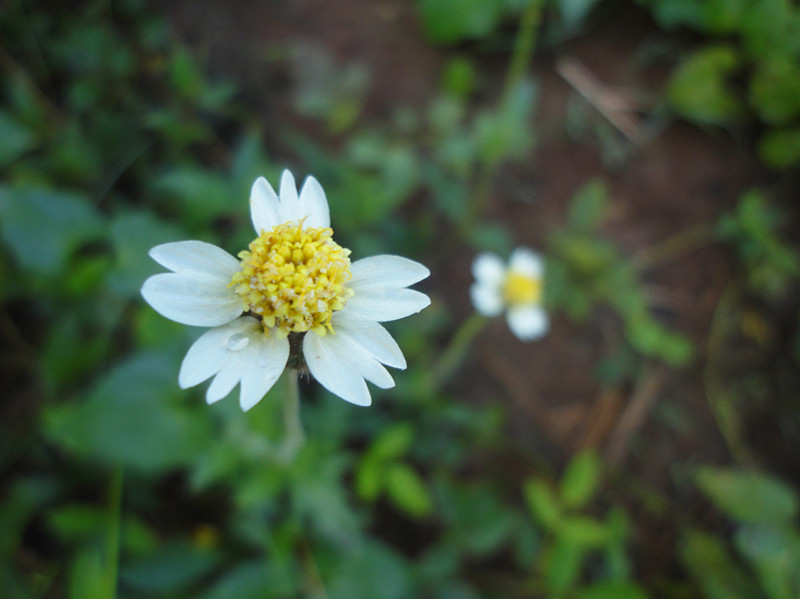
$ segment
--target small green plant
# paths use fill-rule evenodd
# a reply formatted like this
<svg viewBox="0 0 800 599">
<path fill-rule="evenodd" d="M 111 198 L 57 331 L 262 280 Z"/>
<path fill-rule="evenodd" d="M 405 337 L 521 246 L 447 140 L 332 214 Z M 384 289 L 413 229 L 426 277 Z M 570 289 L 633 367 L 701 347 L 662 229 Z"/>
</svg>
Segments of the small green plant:
<svg viewBox="0 0 800 599">
<path fill-rule="evenodd" d="M 678 114 L 695 122 L 728 126 L 740 123 L 749 116 L 760 120 L 763 132 L 757 145 L 761 158 L 770 167 L 781 170 L 790 168 L 800 163 L 800 40 L 800 8 L 794 3 L 783 0 L 746 1 L 736 0 L 713 0 L 706 2 L 694 2 L 690 0 L 639 0 L 649 7 L 660 24 L 666 28 L 688 27 L 705 34 L 711 39 L 709 44 L 692 52 L 681 61 L 672 76 L 667 92 L 668 101 Z"/>
<path fill-rule="evenodd" d="M 692 347 L 687 339 L 664 328 L 651 314 L 635 262 L 622 256 L 615 246 L 598 230 L 606 215 L 608 201 L 606 187 L 599 180 L 584 185 L 573 197 L 565 226 L 551 236 L 548 250 L 547 283 L 545 287 L 545 302 L 550 310 L 563 309 L 572 319 L 583 320 L 598 305 L 610 305 L 619 315 L 624 325 L 626 339 L 634 349 L 646 356 L 659 358 L 672 365 L 685 365 L 692 356 Z"/>
<path fill-rule="evenodd" d="M 643 598 L 648 595 L 630 578 L 631 571 L 625 548 L 629 532 L 629 525 L 624 513 L 616 508 L 611 509 L 603 519 L 590 515 L 591 504 L 595 500 L 602 474 L 602 464 L 593 452 L 584 452 L 575 456 L 566 468 L 557 487 L 542 479 L 530 479 L 525 483 L 524 491 L 531 514 L 545 531 L 541 549 L 541 559 L 537 562 L 536 575 L 541 576 L 544 582 L 543 595 L 553 599 L 561 597 L 577 597 L 583 599 L 606 597 Z M 587 562 L 594 558 L 600 558 L 600 568 L 594 567 L 592 576 L 587 576 Z"/>
<path fill-rule="evenodd" d="M 783 481 L 762 473 L 732 469 L 702 468 L 697 475 L 698 488 L 709 498 L 716 508 L 731 520 L 735 526 L 731 543 L 717 535 L 694 529 L 687 531 L 681 547 L 681 556 L 685 566 L 697 581 L 708 599 L 792 599 L 800 596 L 800 529 L 797 522 L 799 505 L 797 491 Z"/>
</svg>

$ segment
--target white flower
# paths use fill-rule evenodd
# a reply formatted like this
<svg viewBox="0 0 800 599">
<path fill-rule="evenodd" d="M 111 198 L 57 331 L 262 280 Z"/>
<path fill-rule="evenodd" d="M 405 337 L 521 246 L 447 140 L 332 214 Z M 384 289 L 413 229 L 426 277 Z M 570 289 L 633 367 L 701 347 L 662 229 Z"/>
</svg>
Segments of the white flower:
<svg viewBox="0 0 800 599">
<path fill-rule="evenodd" d="M 186 389 L 214 377 L 205 395 L 209 404 L 223 399 L 240 383 L 240 405 L 247 411 L 265 395 L 286 367 L 306 364 L 311 374 L 329 391 L 356 405 L 369 405 L 372 401 L 365 380 L 385 389 L 395 384 L 384 365 L 402 369 L 407 366 L 399 346 L 379 322 L 397 320 L 422 310 L 431 303 L 427 295 L 406 288 L 430 275 L 429 270 L 413 260 L 387 254 L 350 262 L 350 251 L 333 242 L 328 205 L 323 189 L 315 178 L 308 176 L 299 194 L 290 171 L 283 171 L 279 197 L 264 177 L 255 180 L 250 199 L 252 221 L 258 236 L 237 259 L 216 246 L 198 240 L 162 244 L 151 249 L 150 256 L 172 272 L 154 275 L 144 282 L 141 292 L 146 301 L 163 316 L 187 325 L 212 327 L 190 347 L 179 372 L 179 385 Z"/>
<path fill-rule="evenodd" d="M 499 256 L 489 253 L 480 254 L 473 263 L 472 270 L 475 281 L 469 290 L 474 307 L 480 314 L 490 317 L 499 316 L 505 308 L 509 328 L 520 340 L 527 341 L 540 337 L 547 332 L 549 325 L 548 317 L 541 304 L 542 299 L 543 261 L 537 253 L 525 247 L 519 247 L 512 253 L 507 267 Z"/>
</svg>

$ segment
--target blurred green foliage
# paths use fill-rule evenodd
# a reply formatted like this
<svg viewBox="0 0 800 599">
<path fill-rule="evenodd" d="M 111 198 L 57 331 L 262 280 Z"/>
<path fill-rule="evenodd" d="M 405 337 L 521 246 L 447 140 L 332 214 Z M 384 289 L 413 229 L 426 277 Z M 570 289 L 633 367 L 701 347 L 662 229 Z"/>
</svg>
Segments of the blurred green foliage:
<svg viewBox="0 0 800 599">
<path fill-rule="evenodd" d="M 370 411 L 351 407 L 311 384 L 303 384 L 302 418 L 308 439 L 293 458 L 287 454 L 282 400 L 287 380 L 280 381 L 257 407 L 244 415 L 233 400 L 206 407 L 197 392 L 179 391 L 176 378 L 182 356 L 197 332 L 167 321 L 140 302 L 140 283 L 158 268 L 146 254 L 158 242 L 199 238 L 235 251 L 251 239 L 245 198 L 256 175 L 275 181 L 283 163 L 264 155 L 264 126 L 239 96 L 236 84 L 208 77 L 203 55 L 172 39 L 167 26 L 142 0 L 22 1 L 6 2 L 0 28 L 0 323 L 4 417 L 0 422 L 0 588 L 7 598 L 129 599 L 195 597 L 201 599 L 311 597 L 366 599 L 514 597 L 639 598 L 650 596 L 638 573 L 628 507 L 609 498 L 606 466 L 594 453 L 578 453 L 556 479 L 549 466 L 507 437 L 507 413 L 500 402 L 468 403 L 428 377 L 442 353 L 439 343 L 455 325 L 442 297 L 408 326 L 393 329 L 412 367 Z M 482 219 L 497 170 L 528 158 L 536 141 L 533 118 L 538 88 L 523 69 L 513 69 L 503 89 L 490 99 L 478 93 L 480 72 L 469 52 L 460 47 L 443 69 L 440 91 L 422 111 L 401 107 L 380 127 L 360 119 L 369 75 L 358 65 L 339 68 L 326 57 L 299 77 L 294 109 L 339 138 L 341 152 L 288 127 L 272 134 L 325 183 L 338 236 L 357 256 L 387 251 L 429 258 L 448 242 L 507 254 L 515 243 L 507 227 Z M 748 64 L 752 70 L 749 108 L 771 127 L 761 147 L 769 164 L 789 163 L 797 111 L 792 7 L 770 1 L 768 17 L 782 23 L 776 43 L 755 23 L 745 26 L 744 3 L 713 2 L 715 13 L 678 0 L 665 0 L 653 10 L 664 24 L 685 24 L 739 40 L 698 55 L 677 73 L 672 93 L 713 113 L 704 120 L 717 123 L 745 110 L 729 98 L 730 77 Z M 732 544 L 719 532 L 690 527 L 680 553 L 688 571 L 708 597 L 759 596 L 782 599 L 797 590 L 797 491 L 765 477 L 704 469 L 698 485 L 737 525 Z M 609 202 L 603 184 L 592 181 L 572 198 L 564 227 L 552 232 L 548 244 L 547 306 L 580 321 L 607 305 L 617 314 L 627 343 L 637 355 L 677 365 L 688 363 L 692 346 L 652 315 L 636 261 L 625 256 L 601 231 Z M 548 40 L 580 31 L 598 1 L 473 0 L 467 5 L 446 0 L 419 0 L 424 32 L 437 44 L 498 40 L 534 9 L 548 17 Z M 775 232 L 779 220 L 758 191 L 751 193 L 719 224 L 719 234 L 737 249 L 753 286 L 784 289 L 797 274 L 797 258 Z M 532 44 L 541 22 L 531 17 L 521 29 Z M 414 199 L 428 197 L 431 206 L 418 210 Z"/>
<path fill-rule="evenodd" d="M 672 107 L 681 115 L 696 122 L 730 126 L 743 121 L 748 114 L 762 122 L 762 132 L 758 147 L 761 158 L 769 167 L 781 170 L 797 166 L 800 162 L 800 7 L 789 0 L 711 0 L 704 2 L 689 0 L 638 0 L 650 9 L 660 25 L 667 29 L 690 28 L 709 37 L 709 45 L 691 51 L 679 64 L 672 77 L 667 94 Z"/>
</svg>

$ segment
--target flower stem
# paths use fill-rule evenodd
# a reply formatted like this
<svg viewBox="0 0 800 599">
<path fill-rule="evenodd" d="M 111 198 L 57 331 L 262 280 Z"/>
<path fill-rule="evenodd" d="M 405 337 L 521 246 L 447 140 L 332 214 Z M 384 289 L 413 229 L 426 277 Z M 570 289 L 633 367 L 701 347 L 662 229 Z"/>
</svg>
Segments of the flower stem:
<svg viewBox="0 0 800 599">
<path fill-rule="evenodd" d="M 295 457 L 305 441 L 305 435 L 300 416 L 300 409 L 298 375 L 295 371 L 288 370 L 286 374 L 286 390 L 284 396 L 283 412 L 285 428 L 285 435 L 282 443 L 278 451 L 278 457 L 283 463 L 288 463 Z"/>
<path fill-rule="evenodd" d="M 438 362 L 430 370 L 428 378 L 428 389 L 437 390 L 458 370 L 465 357 L 473 339 L 485 326 L 489 322 L 487 318 L 477 313 L 474 313 L 459 326 Z"/>
<path fill-rule="evenodd" d="M 114 467 L 109 486 L 109 506 L 108 523 L 105 542 L 105 556 L 106 580 L 107 587 L 105 596 L 109 599 L 115 599 L 117 595 L 121 517 L 122 491 L 123 487 L 124 471 L 120 464 Z"/>
</svg>

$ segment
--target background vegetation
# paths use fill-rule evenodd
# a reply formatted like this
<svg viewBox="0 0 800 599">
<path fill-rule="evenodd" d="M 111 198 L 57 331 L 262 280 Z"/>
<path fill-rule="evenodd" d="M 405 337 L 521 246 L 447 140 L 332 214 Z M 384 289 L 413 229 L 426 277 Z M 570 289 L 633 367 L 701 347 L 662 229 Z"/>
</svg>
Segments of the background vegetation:
<svg viewBox="0 0 800 599">
<path fill-rule="evenodd" d="M 688 597 L 790 599 L 800 597 L 800 530 L 798 526 L 800 399 L 799 257 L 789 224 L 796 218 L 800 148 L 800 10 L 791 0 L 641 0 L 637 3 L 590 0 L 422 0 L 396 9 L 413 13 L 414 32 L 439 56 L 439 78 L 422 105 L 396 104 L 387 119 L 369 113 L 368 95 L 381 82 L 360 64 L 342 65 L 324 53 L 317 71 L 303 71 L 280 43 L 268 59 L 276 72 L 291 72 L 291 101 L 268 117 L 252 88 L 219 68 L 212 75 L 204 52 L 181 41 L 162 5 L 134 0 L 13 0 L 3 3 L 0 37 L 0 584 L 4 597 L 85 599 L 326 597 L 347 599 L 598 598 Z M 281 382 L 247 415 L 232 398 L 206 407 L 200 391 L 177 389 L 179 362 L 198 331 L 169 322 L 142 303 L 139 286 L 158 267 L 146 256 L 149 247 L 169 240 L 202 239 L 236 252 L 251 240 L 246 198 L 256 175 L 275 181 L 285 166 L 318 176 L 329 196 L 337 239 L 357 256 L 395 252 L 430 264 L 434 275 L 422 287 L 434 300 L 429 310 L 391 327 L 411 365 L 369 410 L 349 405 L 310 382 L 301 386 L 305 441 L 298 453 L 286 452 Z M 516 368 L 513 358 L 523 347 L 508 331 L 469 315 L 469 261 L 482 249 L 506 255 L 520 243 L 536 244 L 547 259 L 546 299 L 554 328 L 590 341 L 600 322 L 614 343 L 595 343 L 600 354 L 588 373 L 564 373 L 560 392 L 577 395 L 580 375 L 641 411 L 621 411 L 612 439 L 577 446 L 545 442 L 552 420 L 520 417 L 511 384 L 484 376 L 476 348 L 501 339 L 491 351 L 533 390 L 542 371 Z M 632 13 L 654 42 L 629 59 L 658 65 L 662 80 L 640 115 L 653 129 L 627 129 L 573 78 L 582 97 L 551 127 L 602 157 L 599 176 L 578 182 L 556 225 L 524 237 L 503 203 L 515 168 L 539 160 L 541 75 L 578 39 L 591 40 L 603 23 Z M 631 251 L 614 228 L 613 178 L 626 169 L 659 133 L 670 126 L 695 130 L 746 157 L 757 175 L 723 199 L 723 210 Z M 697 437 L 716 439 L 721 451 L 694 455 L 666 480 L 649 477 L 649 466 L 674 453 L 669 436 L 630 463 L 621 458 L 641 429 L 661 380 L 689 376 L 690 413 L 661 412 L 659 427 L 695 427 Z M 702 327 L 684 330 L 652 299 L 652 271 L 668 262 L 688 272 L 696 247 L 718 250 L 725 278 Z M 528 222 L 539 221 L 536 202 L 525 206 Z"/>
</svg>

